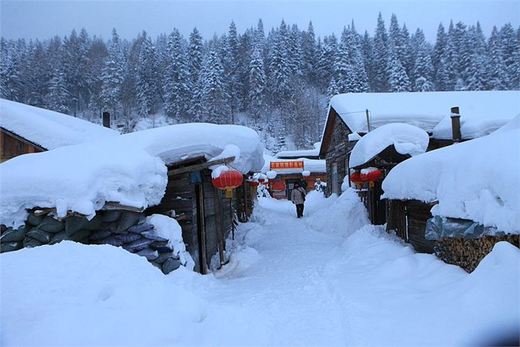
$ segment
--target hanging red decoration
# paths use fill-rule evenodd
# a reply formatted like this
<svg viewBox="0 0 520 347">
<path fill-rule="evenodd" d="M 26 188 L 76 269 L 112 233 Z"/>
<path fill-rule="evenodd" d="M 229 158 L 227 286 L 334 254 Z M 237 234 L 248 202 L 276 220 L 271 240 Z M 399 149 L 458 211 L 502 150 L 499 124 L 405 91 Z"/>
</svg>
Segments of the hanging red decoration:
<svg viewBox="0 0 520 347">
<path fill-rule="evenodd" d="M 361 176 L 362 181 L 367 182 L 372 182 L 377 181 L 382 178 L 382 174 L 381 170 L 377 169 L 375 170 L 373 170 L 367 173 L 362 173 Z"/>
<path fill-rule="evenodd" d="M 350 177 L 350 181 L 356 184 L 360 184 L 364 182 L 362 179 L 361 174 L 360 172 L 353 172 L 355 173 L 351 173 Z"/>
<path fill-rule="evenodd" d="M 248 181 L 249 186 L 254 187 L 256 187 L 260 184 L 256 181 Z"/>
<path fill-rule="evenodd" d="M 235 170 L 228 170 L 230 171 L 225 171 L 221 173 L 219 177 L 213 179 L 212 182 L 215 187 L 222 190 L 227 190 L 236 188 L 242 185 L 243 179 L 243 175 L 239 172 Z"/>
<path fill-rule="evenodd" d="M 263 183 L 264 183 L 265 179 L 263 178 L 258 178 L 258 182 Z"/>
</svg>

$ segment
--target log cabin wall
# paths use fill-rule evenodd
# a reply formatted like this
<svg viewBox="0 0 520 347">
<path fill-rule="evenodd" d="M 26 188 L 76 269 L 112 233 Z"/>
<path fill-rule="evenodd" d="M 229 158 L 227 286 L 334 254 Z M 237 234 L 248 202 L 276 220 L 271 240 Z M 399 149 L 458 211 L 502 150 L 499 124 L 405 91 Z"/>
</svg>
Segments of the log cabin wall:
<svg viewBox="0 0 520 347">
<path fill-rule="evenodd" d="M 225 241 L 232 230 L 234 210 L 232 199 L 226 199 L 223 193 L 217 190 L 212 183 L 211 170 L 205 169 L 200 171 L 188 172 L 169 176 L 165 194 L 160 204 L 146 210 L 147 214 L 157 213 L 174 216 L 181 226 L 183 239 L 189 252 L 196 264 L 195 268 L 202 273 L 206 273 L 208 270 L 220 266 L 216 260 L 212 261 L 215 255 L 219 255 L 220 264 L 225 261 Z M 169 169 L 181 167 L 173 166 Z"/>
<path fill-rule="evenodd" d="M 10 159 L 23 154 L 31 153 L 35 153 L 45 151 L 43 147 L 34 144 L 29 141 L 22 138 L 0 127 L 0 162 Z"/>
<path fill-rule="evenodd" d="M 432 205 L 423 202 L 412 200 L 405 201 L 401 200 L 389 200 L 386 202 L 387 208 L 387 230 L 395 232 L 397 236 L 401 238 L 406 242 L 411 244 L 417 252 L 424 253 L 433 253 L 434 242 L 425 238 L 426 221 L 432 216 L 430 212 Z"/>
<path fill-rule="evenodd" d="M 355 144 L 348 141 L 348 136 L 351 132 L 341 119 L 336 115 L 333 122 L 333 128 L 330 141 L 326 155 L 327 183 L 327 196 L 329 196 L 333 193 L 341 194 L 341 184 L 343 183 L 343 179 L 348 173 L 348 156 L 354 145 Z"/>
</svg>

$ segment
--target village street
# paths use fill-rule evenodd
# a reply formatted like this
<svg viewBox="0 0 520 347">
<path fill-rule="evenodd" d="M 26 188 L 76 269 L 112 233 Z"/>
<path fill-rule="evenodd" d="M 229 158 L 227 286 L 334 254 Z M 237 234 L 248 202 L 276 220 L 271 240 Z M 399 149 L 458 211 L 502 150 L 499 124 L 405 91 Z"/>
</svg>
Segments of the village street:
<svg viewBox="0 0 520 347">
<path fill-rule="evenodd" d="M 351 191 L 338 198 L 325 199 L 317 194 L 308 199 L 305 219 L 295 218 L 294 206 L 290 202 L 267 199 L 260 199 L 253 221 L 241 226 L 236 240 L 245 248 L 236 250 L 231 263 L 215 275 L 219 283 L 206 294 L 209 300 L 227 306 L 237 306 L 247 312 L 247 332 L 239 341 L 227 340 L 224 344 L 230 343 L 260 345 L 348 346 L 371 345 L 422 345 L 426 335 L 431 345 L 448 345 L 480 341 L 490 330 L 499 327 L 496 312 L 504 312 L 500 326 L 507 327 L 511 320 L 508 298 L 518 301 L 518 295 L 502 284 L 508 279 L 495 272 L 497 283 L 485 283 L 476 272 L 472 278 L 458 267 L 447 265 L 430 255 L 416 254 L 409 248 L 385 233 L 383 229 L 368 225 L 358 230 L 366 221 L 365 212 Z M 471 303 L 487 292 L 503 293 L 480 307 Z M 505 247 L 515 256 L 518 260 L 518 252 L 512 247 Z M 497 259 L 493 267 L 504 260 Z M 509 269 L 515 268 L 513 259 Z"/>
</svg>

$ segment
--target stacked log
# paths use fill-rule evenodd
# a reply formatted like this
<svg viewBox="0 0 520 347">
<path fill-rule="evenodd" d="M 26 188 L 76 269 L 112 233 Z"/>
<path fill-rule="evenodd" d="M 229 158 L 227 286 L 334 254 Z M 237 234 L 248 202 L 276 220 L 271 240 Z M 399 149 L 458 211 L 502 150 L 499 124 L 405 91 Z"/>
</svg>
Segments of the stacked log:
<svg viewBox="0 0 520 347">
<path fill-rule="evenodd" d="M 434 253 L 441 259 L 447 263 L 457 265 L 461 267 L 468 272 L 472 272 L 477 267 L 480 262 L 492 249 L 497 242 L 506 241 L 520 248 L 520 235 L 502 235 L 500 236 L 484 236 L 476 239 L 454 238 L 445 238 L 435 241 L 434 248 Z"/>
<path fill-rule="evenodd" d="M 166 274 L 170 273 L 182 265 L 178 253 L 172 247 L 168 239 L 158 236 L 152 224 L 146 222 L 146 218 L 142 213 L 116 210 L 104 211 L 98 211 L 95 217 L 89 221 L 85 216 L 73 215 L 61 219 L 53 217 L 52 212 L 43 213 L 39 209 L 30 212 L 24 226 L 16 229 L 8 228 L 4 225 L 0 225 L 0 253 L 14 251 L 25 248 L 56 244 L 64 240 L 68 240 L 86 244 L 95 244 L 100 245 L 105 244 L 123 248 L 127 251 L 143 257 Z"/>
</svg>

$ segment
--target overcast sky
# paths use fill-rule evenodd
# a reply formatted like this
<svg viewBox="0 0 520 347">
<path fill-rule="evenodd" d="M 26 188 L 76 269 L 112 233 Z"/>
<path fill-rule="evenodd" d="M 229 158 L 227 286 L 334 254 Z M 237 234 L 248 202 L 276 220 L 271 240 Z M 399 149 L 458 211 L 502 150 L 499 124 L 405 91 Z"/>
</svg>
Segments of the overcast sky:
<svg viewBox="0 0 520 347">
<path fill-rule="evenodd" d="M 90 34 L 109 38 L 113 26 L 124 38 L 134 38 L 139 31 L 145 30 L 153 36 L 171 31 L 173 27 L 178 28 L 183 34 L 187 34 L 196 26 L 206 38 L 227 31 L 230 21 L 234 20 L 240 33 L 246 28 L 256 25 L 258 18 L 262 18 L 266 31 L 279 24 L 283 18 L 289 23 L 296 23 L 301 28 L 305 28 L 311 19 L 317 34 L 340 33 L 344 25 L 349 24 L 353 18 L 359 32 L 367 30 L 373 35 L 378 12 L 383 14 L 388 29 L 391 13 L 397 14 L 400 23 L 405 21 L 411 33 L 418 27 L 423 29 L 428 39 L 433 41 L 439 22 L 448 25 L 451 19 L 469 24 L 480 22 L 486 35 L 489 35 L 493 25 L 500 26 L 510 21 L 516 28 L 520 25 L 520 0 L 385 0 L 337 0 L 271 1 L 267 0 L 245 1 L 217 0 L 207 1 L 143 1 L 114 0 L 110 1 L 93 0 L 85 1 L 76 0 L 54 1 L 0 0 L 1 8 L 1 35 L 6 38 L 48 38 L 52 36 L 69 34 L 73 28 L 79 29 L 85 27 Z"/>
</svg>

